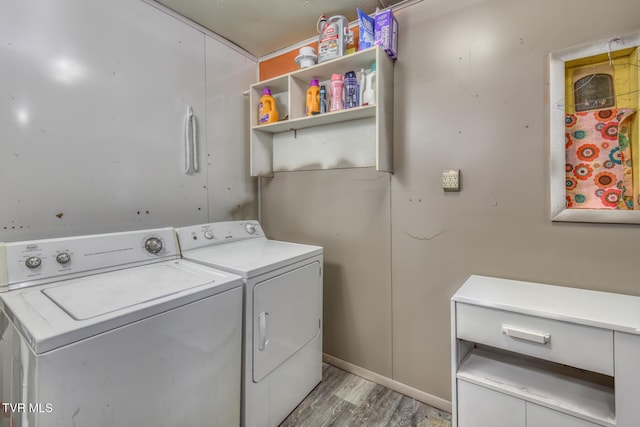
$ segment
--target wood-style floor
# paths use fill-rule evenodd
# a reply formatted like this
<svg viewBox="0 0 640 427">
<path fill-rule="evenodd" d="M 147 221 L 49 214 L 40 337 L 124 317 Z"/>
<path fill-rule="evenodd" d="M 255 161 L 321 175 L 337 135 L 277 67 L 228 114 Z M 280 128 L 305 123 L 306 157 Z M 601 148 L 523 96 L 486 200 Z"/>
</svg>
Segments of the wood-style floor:
<svg viewBox="0 0 640 427">
<path fill-rule="evenodd" d="M 451 427 L 451 415 L 391 390 L 328 364 L 323 363 L 323 380 L 289 416 L 279 427 L 317 427 L 332 426 L 394 427 L 401 426 L 432 427 Z"/>
</svg>

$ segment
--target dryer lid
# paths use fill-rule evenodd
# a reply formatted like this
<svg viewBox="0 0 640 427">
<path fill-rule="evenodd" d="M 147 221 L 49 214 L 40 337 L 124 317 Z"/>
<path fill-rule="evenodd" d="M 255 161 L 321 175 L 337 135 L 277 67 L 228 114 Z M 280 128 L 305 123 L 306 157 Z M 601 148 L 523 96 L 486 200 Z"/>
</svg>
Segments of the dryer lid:
<svg viewBox="0 0 640 427">
<path fill-rule="evenodd" d="M 190 250 L 183 252 L 184 258 L 225 270 L 242 276 L 247 279 L 272 271 L 315 256 L 321 256 L 323 252 L 323 247 L 264 239 L 249 239 L 251 240 L 238 241 Z"/>
</svg>

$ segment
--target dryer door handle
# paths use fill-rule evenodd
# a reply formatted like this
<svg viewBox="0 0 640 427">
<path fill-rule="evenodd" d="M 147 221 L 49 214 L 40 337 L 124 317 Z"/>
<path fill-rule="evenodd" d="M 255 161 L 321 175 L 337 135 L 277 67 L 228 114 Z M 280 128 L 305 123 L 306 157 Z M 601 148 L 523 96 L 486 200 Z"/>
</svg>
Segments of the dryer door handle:
<svg viewBox="0 0 640 427">
<path fill-rule="evenodd" d="M 259 351 L 264 351 L 266 347 L 269 343 L 269 313 L 263 312 L 259 314 L 258 320 L 259 322 L 258 333 L 258 347 Z"/>
</svg>

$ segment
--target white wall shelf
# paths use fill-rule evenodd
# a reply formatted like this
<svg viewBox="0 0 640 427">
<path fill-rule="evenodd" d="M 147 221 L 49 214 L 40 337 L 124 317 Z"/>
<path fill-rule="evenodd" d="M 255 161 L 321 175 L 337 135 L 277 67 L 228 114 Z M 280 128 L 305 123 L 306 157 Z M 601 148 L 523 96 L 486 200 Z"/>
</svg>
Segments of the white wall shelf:
<svg viewBox="0 0 640 427">
<path fill-rule="evenodd" d="M 274 176 L 274 136 L 283 133 L 344 123 L 355 122 L 362 119 L 373 119 L 366 126 L 374 127 L 374 137 L 364 143 L 357 145 L 358 150 L 366 150 L 371 162 L 360 166 L 375 166 L 378 171 L 393 172 L 393 61 L 377 46 L 368 49 L 252 85 L 250 89 L 251 176 Z M 350 71 L 368 70 L 374 62 L 376 66 L 376 104 L 310 116 L 305 115 L 306 93 L 311 79 L 318 79 L 321 85 L 325 85 L 329 97 L 329 81 L 333 73 L 343 74 Z M 276 101 L 281 121 L 274 123 L 258 125 L 258 106 L 262 92 L 265 87 L 269 88 Z M 336 163 L 340 160 L 336 151 Z"/>
<path fill-rule="evenodd" d="M 336 111 L 308 117 L 304 117 L 256 126 L 252 127 L 252 131 L 262 132 L 275 134 L 289 131 L 298 130 L 325 125 L 330 124 L 367 118 L 375 117 L 376 113 L 376 106 L 364 106 L 350 109 Z"/>
<path fill-rule="evenodd" d="M 485 427 L 508 426 L 536 427 L 552 425 L 578 427 L 634 427 L 640 417 L 636 397 L 640 391 L 640 364 L 636 358 L 640 348 L 640 297 L 615 294 L 472 275 L 452 298 L 452 418 L 454 427 Z M 520 335 L 505 334 L 505 329 L 522 331 Z M 548 340 L 536 340 L 540 336 L 546 336 Z"/>
</svg>

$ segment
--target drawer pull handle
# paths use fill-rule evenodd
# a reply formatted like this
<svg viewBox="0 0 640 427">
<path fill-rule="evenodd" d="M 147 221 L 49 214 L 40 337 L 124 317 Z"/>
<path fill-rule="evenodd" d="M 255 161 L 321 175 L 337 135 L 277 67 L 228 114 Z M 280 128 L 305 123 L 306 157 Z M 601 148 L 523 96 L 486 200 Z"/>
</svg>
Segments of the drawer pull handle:
<svg viewBox="0 0 640 427">
<path fill-rule="evenodd" d="M 551 334 L 525 330 L 505 325 L 502 325 L 502 333 L 508 336 L 532 342 L 542 344 L 546 344 L 550 342 Z"/>
</svg>

